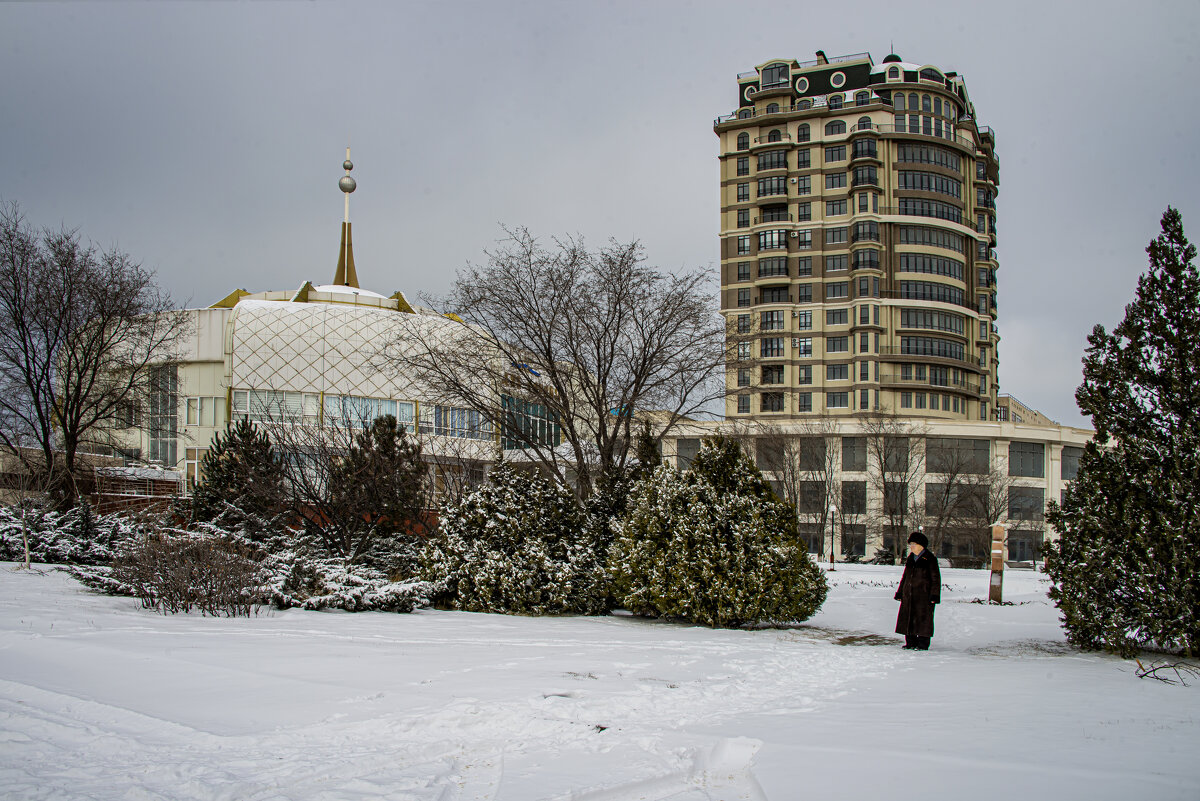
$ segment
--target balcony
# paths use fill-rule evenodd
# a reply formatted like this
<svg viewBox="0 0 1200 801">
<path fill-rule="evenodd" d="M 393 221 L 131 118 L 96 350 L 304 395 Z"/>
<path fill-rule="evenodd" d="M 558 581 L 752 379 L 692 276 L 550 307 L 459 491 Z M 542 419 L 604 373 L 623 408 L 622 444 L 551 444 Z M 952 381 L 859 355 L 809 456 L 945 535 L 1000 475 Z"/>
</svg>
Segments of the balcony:
<svg viewBox="0 0 1200 801">
<path fill-rule="evenodd" d="M 910 130 L 908 126 L 900 126 L 893 124 L 880 124 L 872 123 L 870 129 L 885 135 L 894 135 L 899 134 L 918 137 L 923 139 L 948 141 L 968 150 L 974 155 L 977 149 L 974 140 L 952 133 L 943 133 L 941 137 L 933 134 L 925 134 L 919 131 Z M 858 130 L 866 130 L 866 126 L 855 125 L 850 128 L 850 132 L 853 133 Z"/>
<path fill-rule="evenodd" d="M 953 366 L 968 369 L 979 373 L 979 359 L 966 353 L 961 358 L 947 355 L 904 352 L 900 346 L 880 346 L 878 353 L 882 361 L 909 361 Z"/>
<path fill-rule="evenodd" d="M 963 379 L 956 381 L 952 378 L 943 381 L 931 376 L 923 379 L 905 378 L 898 372 L 881 371 L 879 377 L 879 384 L 904 388 L 925 388 L 937 390 L 957 392 L 968 395 L 977 395 L 982 393 L 980 384 Z"/>
</svg>

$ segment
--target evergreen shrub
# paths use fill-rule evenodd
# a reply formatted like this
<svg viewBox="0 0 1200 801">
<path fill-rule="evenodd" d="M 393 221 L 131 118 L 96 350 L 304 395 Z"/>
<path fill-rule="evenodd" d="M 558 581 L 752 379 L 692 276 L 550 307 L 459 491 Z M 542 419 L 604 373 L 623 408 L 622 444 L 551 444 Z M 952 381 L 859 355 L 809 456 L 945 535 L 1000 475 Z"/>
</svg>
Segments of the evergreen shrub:
<svg viewBox="0 0 1200 801">
<path fill-rule="evenodd" d="M 468 611 L 534 615 L 595 614 L 606 610 L 607 582 L 603 561 L 603 526 L 591 525 L 568 489 L 541 476 L 519 472 L 503 462 L 490 472 L 487 483 L 468 495 L 462 502 L 444 509 L 437 533 L 425 544 L 422 576 L 436 585 L 435 602 L 440 606 Z"/>
<path fill-rule="evenodd" d="M 717 627 L 801 621 L 813 616 L 825 599 L 828 589 L 824 574 L 808 555 L 799 538 L 792 509 L 778 500 L 757 468 L 734 441 L 721 438 L 703 444 L 690 472 L 679 473 L 663 465 L 633 486 L 627 512 L 608 556 L 616 601 L 636 614 L 675 618 Z"/>
</svg>

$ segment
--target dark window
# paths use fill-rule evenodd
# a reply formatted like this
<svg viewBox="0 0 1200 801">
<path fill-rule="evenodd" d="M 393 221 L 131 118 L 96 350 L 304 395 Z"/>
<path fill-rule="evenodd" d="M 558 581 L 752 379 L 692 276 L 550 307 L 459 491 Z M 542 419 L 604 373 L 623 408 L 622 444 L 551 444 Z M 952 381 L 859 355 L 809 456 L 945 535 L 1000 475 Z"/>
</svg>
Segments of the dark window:
<svg viewBox="0 0 1200 801">
<path fill-rule="evenodd" d="M 785 303 L 789 301 L 788 292 L 788 288 L 784 286 L 782 287 L 767 287 L 762 290 L 762 303 Z"/>
<path fill-rule="evenodd" d="M 860 106 L 867 105 L 870 101 L 870 93 L 866 91 L 860 91 L 855 96 L 856 105 Z M 869 126 L 869 118 L 863 118 L 868 120 L 868 128 Z M 861 126 L 861 119 L 860 124 Z"/>
<path fill-rule="evenodd" d="M 785 176 L 775 176 L 777 177 L 759 178 L 757 184 L 757 193 L 759 197 L 765 196 L 782 195 L 787 195 L 787 184 Z"/>
<path fill-rule="evenodd" d="M 839 172 L 825 175 L 825 189 L 845 188 L 847 185 L 847 174 L 844 172 Z"/>
<path fill-rule="evenodd" d="M 841 504 L 840 511 L 845 514 L 866 514 L 866 481 L 843 481 L 841 485 Z"/>
<path fill-rule="evenodd" d="M 901 354 L 930 356 L 953 359 L 963 361 L 965 356 L 964 347 L 961 343 L 933 337 L 901 336 Z"/>
<path fill-rule="evenodd" d="M 812 302 L 812 284 L 797 284 L 797 303 L 808 303 Z"/>
<path fill-rule="evenodd" d="M 738 282 L 751 280 L 750 267 L 750 262 L 738 262 L 737 267 L 737 278 Z"/>
<path fill-rule="evenodd" d="M 762 82 L 763 88 L 778 86 L 789 82 L 789 67 L 785 64 L 772 64 L 763 68 L 762 73 Z"/>
<path fill-rule="evenodd" d="M 736 187 L 736 197 L 738 202 L 744 202 L 749 200 L 749 184 L 744 182 L 742 183 L 738 183 Z"/>
<path fill-rule="evenodd" d="M 879 269 L 880 263 L 878 250 L 870 249 L 863 249 L 854 252 L 854 269 Z M 861 237 L 856 236 L 854 241 L 858 241 Z"/>
<path fill-rule="evenodd" d="M 846 131 L 846 125 L 844 121 L 838 120 L 828 122 L 825 128 L 825 135 L 833 135 L 844 134 Z"/>
<path fill-rule="evenodd" d="M 700 442 L 699 438 L 681 438 L 677 440 L 677 468 L 682 470 L 690 467 L 694 459 L 699 454 Z M 740 396 L 748 398 L 750 396 Z"/>
<path fill-rule="evenodd" d="M 853 143 L 851 152 L 852 158 L 877 158 L 877 147 L 876 142 L 872 139 L 859 139 Z"/>
<path fill-rule="evenodd" d="M 765 392 L 760 395 L 762 411 L 782 411 L 784 407 L 784 393 L 778 392 Z"/>
<path fill-rule="evenodd" d="M 849 338 L 845 336 L 839 337 L 826 337 L 826 353 L 849 353 Z"/>
<path fill-rule="evenodd" d="M 825 272 L 845 271 L 848 267 L 847 258 L 846 254 L 825 256 Z"/>
<path fill-rule="evenodd" d="M 774 129 L 769 132 L 767 139 L 768 142 L 779 142 L 782 138 L 781 132 L 777 129 Z M 768 113 L 775 113 L 779 110 L 777 104 L 775 107 L 775 111 L 768 110 Z"/>
<path fill-rule="evenodd" d="M 769 337 L 761 340 L 761 356 L 766 357 L 775 357 L 784 355 L 784 339 L 781 337 Z"/>
<path fill-rule="evenodd" d="M 964 280 L 964 267 L 962 262 L 949 258 L 922 254 L 902 253 L 900 257 L 900 264 L 899 268 L 900 272 L 922 273 L 949 277 L 959 281 Z"/>
<path fill-rule="evenodd" d="M 737 372 L 737 387 L 750 387 L 750 370 L 746 368 L 739 368 Z"/>
<path fill-rule="evenodd" d="M 810 141 L 810 126 L 807 124 L 800 124 L 797 129 L 797 142 L 805 142 Z"/>
<path fill-rule="evenodd" d="M 846 159 L 846 147 L 843 145 L 825 147 L 825 162 L 842 161 Z"/>
<path fill-rule="evenodd" d="M 766 170 L 785 168 L 787 167 L 787 152 L 784 150 L 771 150 L 759 154 L 757 158 L 757 169 L 761 171 Z"/>
<path fill-rule="evenodd" d="M 782 384 L 784 379 L 783 365 L 773 365 L 762 367 L 762 384 Z"/>
<path fill-rule="evenodd" d="M 761 258 L 758 263 L 758 277 L 770 277 L 785 276 L 788 274 L 787 265 L 787 261 L 785 257 Z"/>
<path fill-rule="evenodd" d="M 1018 442 L 1011 442 L 1009 446 L 1009 475 L 1014 476 L 1040 478 L 1044 477 L 1044 467 L 1045 447 L 1043 443 Z"/>
<path fill-rule="evenodd" d="M 899 198 L 898 212 L 902 215 L 928 217 L 947 220 L 962 224 L 962 210 L 950 204 L 937 201 L 909 198 Z"/>
<path fill-rule="evenodd" d="M 856 242 L 861 241 L 880 241 L 879 223 L 872 221 L 855 223 L 853 237 L 852 241 Z"/>
<path fill-rule="evenodd" d="M 1073 480 L 1077 478 L 1080 459 L 1083 453 L 1083 449 L 1078 447 L 1068 446 L 1062 447 L 1061 462 L 1061 470 L 1060 477 L 1064 480 Z"/>
<path fill-rule="evenodd" d="M 780 310 L 766 311 L 762 312 L 760 321 L 761 329 L 765 331 L 774 330 L 782 330 L 784 327 L 784 312 Z"/>
<path fill-rule="evenodd" d="M 747 150 L 749 147 L 749 134 L 744 132 L 738 135 L 737 140 L 737 150 Z"/>
<path fill-rule="evenodd" d="M 964 305 L 964 290 L 938 283 L 918 281 L 900 281 L 900 297 L 904 299 L 936 301 L 958 305 Z"/>
<path fill-rule="evenodd" d="M 826 395 L 826 408 L 849 408 L 849 392 L 828 392 Z"/>
<path fill-rule="evenodd" d="M 812 412 L 812 392 L 802 392 L 797 394 L 797 412 Z"/>
<path fill-rule="evenodd" d="M 948 195 L 957 198 L 961 198 L 961 181 L 940 174 L 920 171 L 912 171 L 900 170 L 899 175 L 899 180 L 897 188 L 903 190 L 922 191 Z"/>
<path fill-rule="evenodd" d="M 744 156 L 737 158 L 737 176 L 744 176 L 749 174 L 749 158 Z"/>
<path fill-rule="evenodd" d="M 737 410 L 739 414 L 748 414 L 750 411 L 750 396 L 746 394 L 741 394 L 737 396 Z"/>
<path fill-rule="evenodd" d="M 842 437 L 842 470 L 849 472 L 861 472 L 867 470 L 867 442 L 865 437 Z"/>
<path fill-rule="evenodd" d="M 983 475 L 990 471 L 990 441 L 985 439 L 971 439 L 940 437 L 930 437 L 927 443 L 927 459 L 928 471 L 932 473 Z"/>
<path fill-rule="evenodd" d="M 826 380 L 830 381 L 849 380 L 849 366 L 846 364 L 827 364 L 827 371 Z"/>
<path fill-rule="evenodd" d="M 737 212 L 737 227 L 741 228 L 745 227 L 749 227 L 750 223 L 749 216 L 749 209 L 739 209 Z"/>
<path fill-rule="evenodd" d="M 1044 517 L 1044 489 L 1040 487 L 1020 487 L 1014 486 L 1009 488 L 1008 509 L 1008 514 L 1011 521 L 1041 521 Z"/>
</svg>

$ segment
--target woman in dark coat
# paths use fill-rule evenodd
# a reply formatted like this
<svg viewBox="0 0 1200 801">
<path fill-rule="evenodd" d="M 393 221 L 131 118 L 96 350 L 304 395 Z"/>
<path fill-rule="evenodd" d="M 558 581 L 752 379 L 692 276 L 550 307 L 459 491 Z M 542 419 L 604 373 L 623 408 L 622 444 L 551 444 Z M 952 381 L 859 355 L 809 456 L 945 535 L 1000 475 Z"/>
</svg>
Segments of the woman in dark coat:
<svg viewBox="0 0 1200 801">
<path fill-rule="evenodd" d="M 901 603 L 896 626 L 896 633 L 905 635 L 905 649 L 928 650 L 934 629 L 934 608 L 940 601 L 940 572 L 936 556 L 927 549 L 928 540 L 922 532 L 913 532 L 908 539 L 910 553 L 905 563 L 905 568 L 895 598 Z"/>
</svg>

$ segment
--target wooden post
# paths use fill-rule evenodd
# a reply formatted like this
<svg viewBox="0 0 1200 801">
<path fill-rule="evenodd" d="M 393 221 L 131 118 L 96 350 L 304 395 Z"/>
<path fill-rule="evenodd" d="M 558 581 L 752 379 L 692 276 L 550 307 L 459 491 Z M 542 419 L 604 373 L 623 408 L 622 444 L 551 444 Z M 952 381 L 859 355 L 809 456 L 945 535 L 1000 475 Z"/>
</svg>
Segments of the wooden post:
<svg viewBox="0 0 1200 801">
<path fill-rule="evenodd" d="M 989 592 L 989 603 L 996 604 L 1002 603 L 1003 572 L 1005 564 L 1005 555 L 1006 545 L 1005 526 L 996 523 L 991 529 L 992 538 L 991 563 L 991 572 Z"/>
</svg>

